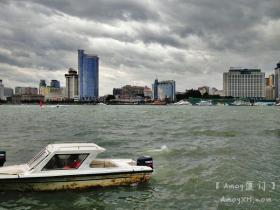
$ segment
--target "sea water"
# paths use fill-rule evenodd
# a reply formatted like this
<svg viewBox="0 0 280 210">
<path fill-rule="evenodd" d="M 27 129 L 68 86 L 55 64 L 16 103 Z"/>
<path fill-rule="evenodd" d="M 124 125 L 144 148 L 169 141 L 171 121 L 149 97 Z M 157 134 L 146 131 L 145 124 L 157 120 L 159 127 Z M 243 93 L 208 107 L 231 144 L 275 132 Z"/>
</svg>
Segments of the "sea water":
<svg viewBox="0 0 280 210">
<path fill-rule="evenodd" d="M 280 107 L 244 107 L 222 106 L 203 107 L 195 106 L 95 106 L 91 105 L 71 106 L 45 106 L 41 111 L 39 106 L 31 105 L 8 106 L 3 104 L 0 108 L 0 149 L 7 152 L 7 165 L 26 162 L 49 143 L 94 142 L 108 150 L 99 157 L 110 158 L 136 158 L 143 155 L 151 155 L 154 159 L 154 173 L 149 183 L 130 186 L 102 188 L 79 191 L 37 192 L 0 192 L 0 209 L 280 209 Z"/>
</svg>

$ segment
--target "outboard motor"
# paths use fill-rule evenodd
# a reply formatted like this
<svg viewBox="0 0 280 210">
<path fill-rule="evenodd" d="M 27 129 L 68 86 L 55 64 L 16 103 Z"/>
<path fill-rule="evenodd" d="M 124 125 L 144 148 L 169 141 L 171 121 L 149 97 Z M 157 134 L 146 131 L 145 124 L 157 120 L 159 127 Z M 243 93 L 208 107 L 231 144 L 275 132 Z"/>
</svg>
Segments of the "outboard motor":
<svg viewBox="0 0 280 210">
<path fill-rule="evenodd" d="M 137 160 L 137 166 L 147 166 L 152 168 L 153 170 L 153 158 L 149 156 L 141 156 L 143 157 L 139 157 Z"/>
<path fill-rule="evenodd" d="M 4 151 L 0 151 L 0 166 L 1 168 L 4 164 L 6 160 L 6 152 Z"/>
</svg>

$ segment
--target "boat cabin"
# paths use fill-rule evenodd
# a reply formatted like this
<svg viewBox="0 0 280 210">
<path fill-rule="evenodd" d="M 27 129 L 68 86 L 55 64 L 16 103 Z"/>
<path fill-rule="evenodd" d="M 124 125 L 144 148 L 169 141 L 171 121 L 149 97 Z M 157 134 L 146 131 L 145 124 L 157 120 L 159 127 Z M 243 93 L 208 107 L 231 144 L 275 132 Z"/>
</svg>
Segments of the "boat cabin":
<svg viewBox="0 0 280 210">
<path fill-rule="evenodd" d="M 116 166 L 109 160 L 94 160 L 98 154 L 105 151 L 105 149 L 95 144 L 91 143 L 78 143 L 80 144 L 74 143 L 76 144 L 51 144 L 39 152 L 35 157 L 30 160 L 27 164 L 29 166 L 29 170 L 36 172 L 40 171 L 61 170 L 85 169 L 96 167 L 100 168 L 111 167 Z"/>
</svg>

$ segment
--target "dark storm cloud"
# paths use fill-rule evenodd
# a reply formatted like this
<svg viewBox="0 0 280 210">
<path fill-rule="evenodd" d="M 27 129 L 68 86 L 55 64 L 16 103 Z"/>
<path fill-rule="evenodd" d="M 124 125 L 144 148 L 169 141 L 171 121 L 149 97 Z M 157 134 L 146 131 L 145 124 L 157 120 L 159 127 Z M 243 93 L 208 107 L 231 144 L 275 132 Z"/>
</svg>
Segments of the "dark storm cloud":
<svg viewBox="0 0 280 210">
<path fill-rule="evenodd" d="M 255 46 L 255 40 L 260 41 L 259 38 L 261 31 L 256 31 L 255 27 L 262 24 L 266 24 L 273 19 L 279 19 L 279 15 L 280 1 L 261 1 L 253 0 L 245 1 L 239 0 L 231 1 L 217 0 L 213 1 L 201 0 L 191 0 L 189 1 L 168 1 L 169 5 L 163 5 L 161 9 L 165 15 L 173 32 L 181 36 L 182 38 L 190 36 L 196 36 L 203 40 L 207 44 L 209 48 L 213 48 L 215 50 L 243 50 L 248 48 L 248 46 Z M 169 9 L 171 6 L 173 9 Z M 272 14 L 274 14 L 272 19 Z"/>
<path fill-rule="evenodd" d="M 112 0 L 93 0 L 95 1 L 89 0 L 78 1 L 72 0 L 73 1 L 64 0 L 47 0 L 49 1 L 34 0 L 33 2 L 44 5 L 55 10 L 58 10 L 64 13 L 71 15 L 89 19 L 94 19 L 100 21 L 107 21 L 111 22 L 117 20 L 123 20 L 130 21 L 128 20 L 142 21 L 146 21 L 152 19 L 156 19 L 158 16 L 156 12 L 155 8 L 150 8 L 148 2 L 149 1 L 138 1 L 124 0 L 120 1 Z"/>
<path fill-rule="evenodd" d="M 221 87 L 221 73 L 225 71 L 231 66 L 260 67 L 269 72 L 279 58 L 280 38 L 280 0 L 258 0 L 186 0 L 147 0 L 139 1 L 123 0 L 119 1 L 111 0 L 50 0 L 46 1 L 36 0 L 15 1 L 1 0 L 0 5 L 0 76 L 13 84 L 18 81 L 15 75 L 21 75 L 21 82 L 31 83 L 44 77 L 54 77 L 59 71 L 61 79 L 67 68 L 71 66 L 77 68 L 77 49 L 81 48 L 99 55 L 101 59 L 101 86 L 107 89 L 102 92 L 107 92 L 115 85 L 133 81 L 151 82 L 156 75 L 163 79 L 175 79 L 178 83 L 177 87 L 185 88 L 200 85 L 204 82 L 209 82 L 205 85 L 213 85 Z M 108 80 L 109 86 L 105 85 Z"/>
</svg>

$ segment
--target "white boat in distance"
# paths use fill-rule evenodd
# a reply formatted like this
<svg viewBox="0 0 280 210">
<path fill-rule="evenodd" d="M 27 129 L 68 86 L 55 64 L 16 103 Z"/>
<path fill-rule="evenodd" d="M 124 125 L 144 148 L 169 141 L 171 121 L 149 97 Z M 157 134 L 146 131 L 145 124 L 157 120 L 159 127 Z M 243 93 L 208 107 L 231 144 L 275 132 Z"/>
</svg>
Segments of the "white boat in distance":
<svg viewBox="0 0 280 210">
<path fill-rule="evenodd" d="M 174 105 L 190 105 L 190 103 L 189 102 L 184 100 L 180 100 L 179 102 L 174 103 Z"/>
<path fill-rule="evenodd" d="M 201 106 L 212 106 L 213 105 L 211 101 L 205 101 L 203 100 L 197 103 L 196 104 L 196 105 Z"/>
<path fill-rule="evenodd" d="M 56 190 L 79 189 L 133 184 L 148 181 L 153 171 L 153 161 L 151 157 L 146 156 L 138 158 L 136 162 L 131 159 L 96 159 L 96 156 L 100 153 L 105 151 L 105 149 L 93 143 L 72 143 L 68 144 L 51 144 L 42 150 L 26 164 L 7 166 L 0 168 L 0 190 L 3 191 L 9 190 L 26 191 L 45 191 Z M 0 158 L 1 167 L 5 161 L 5 152 L 1 152 Z"/>
</svg>

